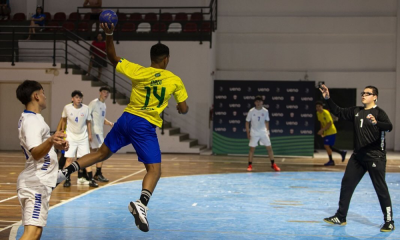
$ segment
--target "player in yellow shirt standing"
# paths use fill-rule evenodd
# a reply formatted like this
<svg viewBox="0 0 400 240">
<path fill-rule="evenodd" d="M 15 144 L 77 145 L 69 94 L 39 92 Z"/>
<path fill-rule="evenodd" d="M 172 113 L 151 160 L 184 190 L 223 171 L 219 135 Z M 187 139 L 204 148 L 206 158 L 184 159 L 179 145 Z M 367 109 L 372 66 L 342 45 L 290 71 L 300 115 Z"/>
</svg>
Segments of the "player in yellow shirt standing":
<svg viewBox="0 0 400 240">
<path fill-rule="evenodd" d="M 112 35 L 113 35 L 114 26 L 109 29 L 106 24 L 100 24 L 106 34 L 106 46 L 108 58 L 118 71 L 128 77 L 132 83 L 132 90 L 129 104 L 106 137 L 103 143 L 97 152 L 91 153 L 72 163 L 70 166 L 63 170 L 64 175 L 67 177 L 73 172 L 96 163 L 107 159 L 121 148 L 129 144 L 133 145 L 138 156 L 138 160 L 144 163 L 147 173 L 143 179 L 140 199 L 135 202 L 130 202 L 128 207 L 135 219 L 135 224 L 140 230 L 145 232 L 149 231 L 149 225 L 147 219 L 147 205 L 161 175 L 161 154 L 156 132 L 156 127 L 162 127 L 162 120 L 159 115 L 167 107 L 169 98 L 173 95 L 177 103 L 177 109 L 179 113 L 186 114 L 189 108 L 186 103 L 188 96 L 185 87 L 180 78 L 166 69 L 169 61 L 169 47 L 159 43 L 154 45 L 150 50 L 151 60 L 151 67 L 144 67 L 117 56 L 115 52 Z"/>
<path fill-rule="evenodd" d="M 329 157 L 329 161 L 323 165 L 328 166 L 332 166 L 336 165 L 332 158 L 332 151 L 336 152 L 340 154 L 342 158 L 342 162 L 344 162 L 347 153 L 348 152 L 344 150 L 340 150 L 332 146 L 335 144 L 336 136 L 337 131 L 330 113 L 327 110 L 323 109 L 323 104 L 321 101 L 317 101 L 316 104 L 317 117 L 319 122 L 321 123 L 321 128 L 317 134 L 322 136 L 324 140 L 324 146 L 326 150 Z"/>
</svg>

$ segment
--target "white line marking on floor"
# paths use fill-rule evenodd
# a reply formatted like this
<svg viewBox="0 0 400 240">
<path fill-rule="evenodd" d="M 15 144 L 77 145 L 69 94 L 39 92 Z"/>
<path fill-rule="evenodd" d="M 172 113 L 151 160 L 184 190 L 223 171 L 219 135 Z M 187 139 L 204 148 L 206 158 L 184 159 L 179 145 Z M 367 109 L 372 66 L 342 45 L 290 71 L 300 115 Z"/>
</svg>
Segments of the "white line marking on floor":
<svg viewBox="0 0 400 240">
<path fill-rule="evenodd" d="M 197 206 L 197 203 L 193 203 L 192 206 Z"/>
<path fill-rule="evenodd" d="M 94 191 L 96 191 L 105 187 L 111 186 L 118 182 L 135 175 L 140 173 L 144 171 L 146 171 L 146 169 L 141 169 L 143 170 L 140 170 L 131 174 L 113 181 L 106 185 L 90 190 L 82 194 L 67 200 L 61 202 L 51 207 L 50 206 L 50 210 L 54 208 L 58 207 L 67 203 L 74 200 L 89 194 L 93 192 Z M 0 232 L 1 232 L 9 228 L 12 228 L 10 234 L 9 240 L 16 240 L 17 232 L 22 223 L 22 221 L 20 221 L 16 223 L 6 227 L 0 230 Z M 18 196 L 14 196 L 13 198 L 17 197 Z"/>
<path fill-rule="evenodd" d="M 7 201 L 12 199 L 17 198 L 17 195 L 1 200 L 0 203 Z"/>
<path fill-rule="evenodd" d="M 282 161 L 283 163 L 285 160 L 285 158 L 283 158 Z"/>
<path fill-rule="evenodd" d="M 169 160 L 176 160 L 178 158 L 176 157 L 173 158 Z"/>
</svg>

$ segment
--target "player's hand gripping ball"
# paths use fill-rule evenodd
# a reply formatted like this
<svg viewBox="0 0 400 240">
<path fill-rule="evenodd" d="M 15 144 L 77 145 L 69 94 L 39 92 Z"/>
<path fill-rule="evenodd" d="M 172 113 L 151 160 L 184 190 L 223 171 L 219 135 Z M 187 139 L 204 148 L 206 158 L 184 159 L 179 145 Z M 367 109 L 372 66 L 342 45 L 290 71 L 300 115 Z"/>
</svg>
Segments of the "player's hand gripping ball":
<svg viewBox="0 0 400 240">
<path fill-rule="evenodd" d="M 115 28 L 118 21 L 118 17 L 116 13 L 114 11 L 110 10 L 105 10 L 100 14 L 99 19 L 100 23 L 106 23 L 111 30 L 111 24 L 115 24 L 114 25 Z"/>
</svg>

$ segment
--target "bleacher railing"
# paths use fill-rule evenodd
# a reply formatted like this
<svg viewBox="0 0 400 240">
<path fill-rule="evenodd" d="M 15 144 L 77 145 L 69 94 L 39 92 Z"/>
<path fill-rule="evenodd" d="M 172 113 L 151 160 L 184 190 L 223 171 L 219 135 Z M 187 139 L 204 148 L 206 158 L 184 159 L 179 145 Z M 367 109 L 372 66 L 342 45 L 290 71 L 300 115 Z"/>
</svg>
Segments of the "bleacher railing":
<svg viewBox="0 0 400 240">
<path fill-rule="evenodd" d="M 77 14 L 90 14 L 93 8 L 103 10 L 109 9 L 114 11 L 118 14 L 138 14 L 144 15 L 150 13 L 157 14 L 157 21 L 146 21 L 145 19 L 137 20 L 132 20 L 128 19 L 124 20 L 119 19 L 115 33 L 115 39 L 118 45 L 120 40 L 123 24 L 128 22 L 135 23 L 151 23 L 152 25 L 158 23 L 159 28 L 161 23 L 167 24 L 174 23 L 181 23 L 183 32 L 186 23 L 195 23 L 197 24 L 200 43 L 207 39 L 210 43 L 210 49 L 212 46 L 212 34 L 217 28 L 218 17 L 217 12 L 218 0 L 210 0 L 209 6 L 196 6 L 174 7 L 118 7 L 114 6 L 100 7 L 77 7 Z M 195 13 L 200 13 L 202 19 L 198 20 L 187 19 L 189 20 L 178 20 L 166 21 L 162 20 L 162 14 L 175 14 L 183 12 L 188 14 Z M 158 41 L 167 40 L 166 33 L 159 29 L 154 33 L 158 34 Z M 207 30 L 203 29 L 203 23 L 207 23 L 211 24 Z"/>
<path fill-rule="evenodd" d="M 16 36 L 21 35 L 25 35 L 27 33 L 16 31 L 16 30 L 27 27 L 19 26 L 2 26 L 2 28 L 11 28 L 11 32 L 0 33 L 3 34 L 11 34 L 11 47 L 3 47 L 4 43 L 0 48 L 0 58 L 7 58 L 11 61 L 11 65 L 14 66 L 16 62 L 18 62 L 20 57 L 19 52 L 21 50 L 39 50 L 41 54 L 25 55 L 22 57 L 27 58 L 39 58 L 52 59 L 52 65 L 56 67 L 56 59 L 63 59 L 60 62 L 64 64 L 65 74 L 69 73 L 70 66 L 78 66 L 82 69 L 89 66 L 89 62 L 91 61 L 95 63 L 100 64 L 96 59 L 91 59 L 91 55 L 95 55 L 100 58 L 105 58 L 101 55 L 107 56 L 105 52 L 90 44 L 75 33 L 61 27 L 34 27 L 36 28 L 53 29 L 53 32 L 38 32 L 35 34 L 46 35 L 53 35 L 52 44 L 52 48 L 20 48 L 18 45 L 18 40 L 16 40 Z M 105 68 L 103 70 L 109 73 L 108 75 L 103 73 L 101 81 L 108 85 L 112 84 L 113 102 L 115 105 L 116 101 L 116 94 L 117 88 L 120 93 L 129 92 L 131 91 L 131 83 L 127 80 L 115 74 L 115 70 L 114 66 L 112 70 Z M 106 59 L 104 60 L 111 66 L 112 66 L 111 62 Z M 57 46 L 57 43 L 61 43 L 63 47 Z M 9 54 L 4 50 L 12 50 Z M 63 40 L 60 40 L 60 35 L 63 36 Z M 50 41 L 41 41 L 45 43 Z M 1 42 L 5 42 L 5 40 L 1 40 Z M 93 51 L 94 48 L 98 51 Z"/>
</svg>

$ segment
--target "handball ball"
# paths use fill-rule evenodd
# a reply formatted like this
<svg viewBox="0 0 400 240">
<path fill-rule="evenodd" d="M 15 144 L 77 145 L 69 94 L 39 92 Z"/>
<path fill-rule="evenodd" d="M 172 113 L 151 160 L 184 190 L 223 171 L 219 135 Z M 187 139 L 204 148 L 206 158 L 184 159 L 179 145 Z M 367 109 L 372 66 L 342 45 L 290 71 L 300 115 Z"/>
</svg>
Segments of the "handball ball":
<svg viewBox="0 0 400 240">
<path fill-rule="evenodd" d="M 102 11 L 99 17 L 100 24 L 101 23 L 106 23 L 108 26 L 108 28 L 111 28 L 111 24 L 113 23 L 115 28 L 118 21 L 118 17 L 116 13 L 114 11 L 110 10 L 105 10 L 103 11 Z"/>
</svg>

